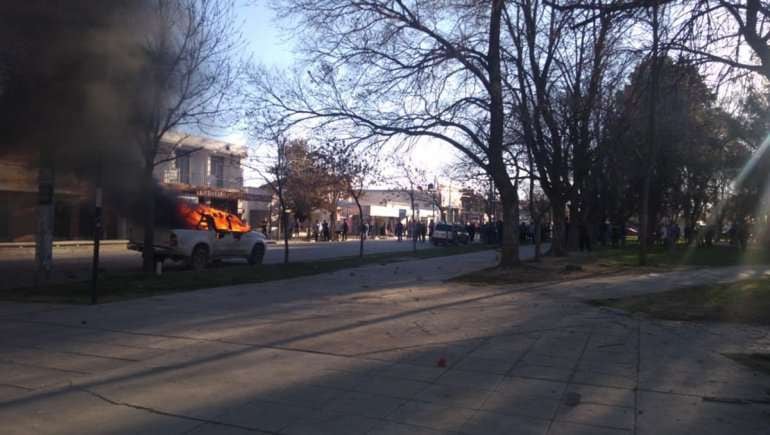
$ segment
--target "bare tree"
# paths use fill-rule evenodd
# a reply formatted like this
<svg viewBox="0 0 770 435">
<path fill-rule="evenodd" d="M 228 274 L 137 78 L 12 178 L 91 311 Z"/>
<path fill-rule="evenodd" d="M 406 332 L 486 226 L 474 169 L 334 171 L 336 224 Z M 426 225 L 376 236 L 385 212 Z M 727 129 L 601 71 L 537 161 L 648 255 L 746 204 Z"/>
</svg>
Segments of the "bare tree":
<svg viewBox="0 0 770 435">
<path fill-rule="evenodd" d="M 363 225 L 364 215 L 361 200 L 365 193 L 365 187 L 377 180 L 377 174 L 376 156 L 373 152 L 365 150 L 343 141 L 329 141 L 316 152 L 319 157 L 322 167 L 329 173 L 334 175 L 336 181 L 340 183 L 343 192 L 353 199 L 357 207 L 360 219 L 359 225 Z M 364 231 L 359 231 L 359 257 L 363 258 L 365 236 Z"/>
<path fill-rule="evenodd" d="M 398 171 L 400 176 L 400 180 L 398 180 L 394 186 L 396 190 L 406 193 L 410 199 L 411 217 L 411 225 L 408 225 L 409 231 L 409 236 L 412 238 L 413 252 L 417 252 L 417 241 L 419 237 L 419 227 L 416 214 L 417 205 L 416 200 L 418 195 L 422 193 L 428 186 L 427 176 L 425 171 L 403 160 L 395 160 L 394 165 Z"/>
<path fill-rule="evenodd" d="M 501 27 L 505 1 L 501 0 L 486 2 L 447 2 L 435 0 L 394 1 L 390 0 L 303 0 L 281 2 L 281 14 L 294 19 L 308 61 L 309 72 L 288 82 L 265 75 L 254 82 L 262 92 L 261 106 L 288 115 L 291 124 L 308 123 L 337 128 L 341 135 L 349 134 L 351 140 L 401 141 L 405 138 L 431 138 L 450 145 L 487 172 L 493 179 L 504 205 L 505 235 L 502 246 L 501 265 L 511 266 L 519 263 L 517 232 L 519 196 L 508 170 L 504 137 L 505 112 L 501 58 Z"/>
<path fill-rule="evenodd" d="M 592 149 L 596 147 L 599 108 L 605 95 L 621 77 L 623 67 L 613 64 L 618 62 L 618 52 L 614 49 L 622 35 L 609 17 L 592 21 L 580 28 L 575 25 L 585 17 L 579 13 L 550 6 L 548 2 L 516 1 L 505 16 L 506 30 L 512 43 L 504 58 L 509 69 L 505 84 L 512 96 L 513 109 L 517 121 L 512 127 L 517 138 L 525 145 L 534 164 L 532 169 L 537 172 L 538 183 L 550 200 L 554 224 L 552 246 L 554 255 L 566 255 L 566 207 L 570 206 L 570 221 L 574 227 L 579 217 L 584 216 L 588 205 L 580 194 L 589 175 Z M 577 231 L 570 231 L 570 237 L 575 243 Z"/>
<path fill-rule="evenodd" d="M 288 218 L 289 214 L 286 196 L 286 186 L 291 174 L 289 161 L 287 157 L 287 149 L 288 141 L 283 137 L 279 136 L 275 136 L 273 140 L 275 155 L 275 163 L 268 168 L 269 177 L 265 177 L 265 179 L 278 199 L 279 205 L 282 234 L 284 245 L 284 264 L 289 264 L 289 231 Z"/>
<path fill-rule="evenodd" d="M 154 270 L 154 251 L 148 247 L 153 246 L 155 219 L 155 202 L 156 186 L 152 171 L 159 164 L 196 151 L 195 149 L 177 153 L 175 149 L 178 144 L 172 144 L 171 149 L 163 149 L 163 136 L 175 129 L 199 130 L 226 124 L 230 114 L 234 113 L 231 97 L 238 74 L 237 68 L 233 66 L 233 56 L 240 43 L 239 34 L 233 30 L 234 16 L 234 2 L 229 0 L 155 0 L 148 12 L 149 28 L 141 46 L 144 62 L 136 98 L 136 122 L 138 129 L 137 143 L 143 159 L 144 215 L 144 240 L 143 265 L 146 272 Z"/>
</svg>

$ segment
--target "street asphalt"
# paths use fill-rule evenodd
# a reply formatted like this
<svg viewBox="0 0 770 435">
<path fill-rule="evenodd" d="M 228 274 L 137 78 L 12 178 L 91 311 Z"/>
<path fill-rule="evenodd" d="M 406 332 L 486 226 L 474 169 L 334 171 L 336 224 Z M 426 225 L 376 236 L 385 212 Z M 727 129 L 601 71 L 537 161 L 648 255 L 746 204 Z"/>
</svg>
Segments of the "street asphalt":
<svg viewBox="0 0 770 435">
<path fill-rule="evenodd" d="M 448 282 L 444 279 L 495 264 L 495 253 L 485 252 L 363 267 L 289 280 L 216 288 L 96 306 L 64 306 L 0 302 L 0 421 L 2 434 L 261 434 L 309 435 L 386 434 L 547 435 L 770 434 L 770 376 L 735 363 L 725 353 L 770 352 L 770 328 L 744 325 L 651 320 L 585 304 L 585 299 L 657 292 L 678 287 L 770 275 L 769 269 L 740 267 L 630 276 L 609 276 L 566 282 L 489 286 Z"/>
<path fill-rule="evenodd" d="M 0 282 L 0 289 L 31 286 L 34 284 L 35 263 L 34 250 L 27 248 L 0 248 L 0 276 L 8 277 Z M 74 246 L 54 248 L 54 261 L 55 267 L 52 277 L 52 282 L 81 281 L 90 278 L 93 248 L 89 246 L 74 247 Z M 320 242 L 316 243 L 290 242 L 290 262 L 308 261 L 358 255 L 359 247 L 359 240 L 349 240 L 345 242 Z M 141 253 L 127 249 L 125 245 L 104 245 L 100 251 L 100 269 L 114 273 L 141 271 Z M 412 241 L 386 240 L 365 240 L 365 254 L 407 251 L 412 249 Z M 264 261 L 267 265 L 283 262 L 283 243 L 269 244 Z M 170 272 L 184 268 L 183 264 L 166 261 L 165 269 Z M 246 264 L 244 259 L 227 260 L 228 264 Z M 429 243 L 417 243 L 418 250 L 433 246 Z"/>
</svg>

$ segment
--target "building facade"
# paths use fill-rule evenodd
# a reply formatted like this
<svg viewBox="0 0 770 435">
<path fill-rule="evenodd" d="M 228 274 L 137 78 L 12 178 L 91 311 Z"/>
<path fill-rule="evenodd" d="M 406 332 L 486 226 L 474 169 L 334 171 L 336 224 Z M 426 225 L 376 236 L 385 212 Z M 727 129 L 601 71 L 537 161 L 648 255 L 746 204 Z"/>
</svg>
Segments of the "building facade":
<svg viewBox="0 0 770 435">
<path fill-rule="evenodd" d="M 210 205 L 239 215 L 249 222 L 248 215 L 251 208 L 257 209 L 266 201 L 264 193 L 244 188 L 241 162 L 247 155 L 246 147 L 203 137 L 173 132 L 164 136 L 158 158 L 161 162 L 154 169 L 154 177 L 165 189 L 186 200 Z M 30 242 L 35 240 L 37 213 L 37 182 L 36 155 L 19 155 L 0 159 L 0 242 Z M 56 174 L 54 197 L 55 211 L 54 240 L 89 240 L 93 238 L 94 209 L 93 198 L 93 186 L 71 174 Z M 104 239 L 126 239 L 128 231 L 128 219 L 109 207 L 110 199 L 105 197 L 105 206 L 103 211 Z"/>
</svg>

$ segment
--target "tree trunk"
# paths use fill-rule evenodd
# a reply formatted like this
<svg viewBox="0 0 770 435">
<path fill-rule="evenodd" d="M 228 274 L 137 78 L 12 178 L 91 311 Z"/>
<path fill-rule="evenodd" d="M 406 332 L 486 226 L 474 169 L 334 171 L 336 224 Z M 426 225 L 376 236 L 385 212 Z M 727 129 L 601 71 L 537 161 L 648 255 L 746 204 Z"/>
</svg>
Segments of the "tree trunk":
<svg viewBox="0 0 770 435">
<path fill-rule="evenodd" d="M 489 157 L 490 174 L 501 196 L 503 211 L 503 223 L 505 228 L 502 235 L 500 267 L 511 267 L 520 264 L 518 231 L 519 219 L 519 202 L 517 186 L 513 185 L 507 172 L 507 168 L 503 158 L 504 151 L 504 104 L 502 88 L 501 56 L 500 51 L 500 34 L 503 6 L 503 0 L 492 0 L 491 5 L 489 35 L 489 45 L 487 55 L 489 79 L 489 89 L 490 99 L 489 110 L 490 114 Z"/>
<path fill-rule="evenodd" d="M 142 255 L 143 257 L 143 271 L 148 274 L 153 274 L 155 270 L 154 239 L 155 225 L 155 183 L 153 175 L 153 166 L 152 162 L 146 162 L 143 177 L 143 185 L 144 213 L 143 232 L 144 230 Z"/>
<path fill-rule="evenodd" d="M 649 113 L 647 139 L 648 144 L 647 157 L 647 164 L 643 184 L 641 207 L 639 236 L 640 240 L 639 251 L 639 264 L 643 266 L 647 264 L 647 255 L 649 235 L 649 202 L 651 178 L 653 173 L 653 166 L 656 161 L 656 118 L 659 65 L 658 55 L 659 39 L 659 23 L 658 18 L 659 7 L 656 1 L 652 7 L 652 43 L 650 71 L 650 92 L 648 104 Z"/>
<path fill-rule="evenodd" d="M 556 257 L 562 257 L 567 255 L 565 247 L 566 235 L 565 220 L 566 222 L 565 205 L 554 195 L 552 207 L 553 219 L 551 250 L 552 254 Z"/>
<path fill-rule="evenodd" d="M 649 236 L 649 201 L 650 179 L 650 173 L 646 174 L 643 182 L 642 195 L 640 209 L 640 223 L 638 231 L 639 245 L 639 263 L 642 267 L 647 264 L 647 256 Z"/>
<path fill-rule="evenodd" d="M 360 225 L 359 234 L 360 241 L 359 252 L 359 257 L 363 259 L 364 253 L 364 238 L 363 223 L 364 225 L 363 216 L 363 212 L 362 207 L 359 201 L 358 197 L 354 197 L 359 213 L 359 227 Z"/>
<path fill-rule="evenodd" d="M 579 215 L 578 205 L 576 199 L 571 199 L 569 207 L 569 228 L 567 240 L 567 251 L 577 251 L 579 246 L 581 218 Z"/>
<path fill-rule="evenodd" d="M 334 205 L 330 214 L 330 221 L 329 225 L 330 231 L 330 236 L 331 240 L 336 241 L 338 241 L 338 235 L 336 230 L 337 226 L 336 224 L 337 220 L 336 201 L 335 199 L 335 207 Z"/>
<path fill-rule="evenodd" d="M 415 220 L 415 210 L 414 191 L 412 191 L 410 196 L 411 202 L 411 208 L 412 230 L 409 235 L 412 239 L 413 249 L 413 253 L 417 253 L 417 239 L 420 233 L 418 229 L 418 226 Z"/>
<path fill-rule="evenodd" d="M 502 189 L 500 193 L 503 210 L 503 221 L 504 227 L 501 248 L 501 253 L 500 266 L 509 268 L 520 264 L 519 249 L 519 211 L 518 213 L 519 203 L 518 196 L 515 189 L 511 186 L 510 188 Z"/>
<path fill-rule="evenodd" d="M 52 249 L 54 226 L 54 174 L 53 161 L 49 147 L 43 146 L 41 150 L 40 161 L 40 166 L 38 176 L 38 213 L 36 243 L 35 256 L 37 268 L 35 279 L 36 286 L 44 285 L 49 279 L 53 268 L 53 260 Z"/>
<path fill-rule="evenodd" d="M 283 233 L 284 247 L 284 264 L 289 264 L 289 236 L 288 215 L 285 205 L 282 204 L 281 207 Z"/>
</svg>

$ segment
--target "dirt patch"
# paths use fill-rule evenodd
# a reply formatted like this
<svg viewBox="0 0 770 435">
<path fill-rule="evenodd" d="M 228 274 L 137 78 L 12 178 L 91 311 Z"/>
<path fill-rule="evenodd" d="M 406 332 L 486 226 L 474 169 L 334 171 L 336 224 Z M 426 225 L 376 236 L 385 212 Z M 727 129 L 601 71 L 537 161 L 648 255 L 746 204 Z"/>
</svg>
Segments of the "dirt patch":
<svg viewBox="0 0 770 435">
<path fill-rule="evenodd" d="M 573 280 L 609 275 L 631 273 L 648 273 L 650 268 L 634 268 L 605 262 L 599 257 L 589 254 L 573 254 L 568 257 L 544 257 L 537 261 L 527 261 L 514 268 L 505 268 L 495 267 L 481 270 L 450 279 L 450 281 L 455 282 L 483 285 L 510 284 L 539 282 Z"/>
<path fill-rule="evenodd" d="M 770 278 L 744 280 L 723 284 L 714 284 L 676 289 L 657 293 L 616 298 L 602 299 L 590 301 L 593 305 L 617 308 L 630 312 L 641 313 L 657 318 L 668 320 L 729 322 L 765 325 L 770 325 Z"/>
<path fill-rule="evenodd" d="M 770 354 L 755 353 L 747 354 L 728 353 L 723 355 L 743 365 L 755 370 L 770 374 Z M 770 395 L 770 390 L 768 390 L 768 394 Z"/>
</svg>

